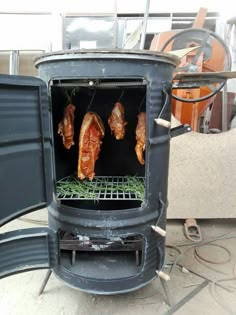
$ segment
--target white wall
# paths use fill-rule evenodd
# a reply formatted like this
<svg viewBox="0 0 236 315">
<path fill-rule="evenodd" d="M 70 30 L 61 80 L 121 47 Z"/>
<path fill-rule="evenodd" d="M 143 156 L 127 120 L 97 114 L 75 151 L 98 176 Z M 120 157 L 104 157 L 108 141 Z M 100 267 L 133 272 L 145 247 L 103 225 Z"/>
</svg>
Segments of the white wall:
<svg viewBox="0 0 236 315">
<path fill-rule="evenodd" d="M 0 10 L 0 50 L 35 50 L 54 51 L 62 49 L 62 22 L 61 15 L 68 13 L 91 15 L 98 14 L 104 14 L 113 15 L 117 9 L 117 13 L 144 13 L 146 4 L 146 0 L 57 0 L 42 0 L 38 1 L 20 0 L 9 0 L 7 1 L 1 1 Z M 189 12 L 197 12 L 201 6 L 206 7 L 210 12 L 222 12 L 222 23 L 224 23 L 226 16 L 230 15 L 230 8 L 233 6 L 228 4 L 229 0 L 220 1 L 210 0 L 193 1 L 185 0 L 166 1 L 150 0 L 150 13 Z M 159 29 L 169 27 L 164 25 L 165 21 L 159 20 Z M 34 15 L 26 14 L 9 14 L 12 13 L 24 13 L 35 13 Z M 149 22 L 147 32 L 151 26 Z M 220 27 L 218 34 L 221 36 Z"/>
<path fill-rule="evenodd" d="M 66 13 L 64 12 L 87 13 L 110 13 L 114 11 L 116 0 L 43 0 L 38 1 L 20 0 L 9 0 L 7 1 L 1 1 L 0 12 L 59 12 Z M 232 15 L 232 4 L 230 4 L 230 0 L 219 1 L 213 0 L 203 0 L 199 1 L 181 0 L 176 1 L 171 0 L 167 1 L 150 0 L 150 13 L 167 12 L 194 12 L 198 11 L 200 7 L 206 7 L 210 11 L 214 11 L 221 12 L 230 16 Z M 132 13 L 130 12 L 139 13 L 144 12 L 146 0 L 117 0 L 117 9 L 118 13 Z"/>
<path fill-rule="evenodd" d="M 29 49 L 34 50 L 48 50 L 51 38 L 51 15 L 32 15 L 4 14 L 0 14 L 0 30 L 5 30 L 1 32 L 0 50 L 25 50 Z"/>
</svg>

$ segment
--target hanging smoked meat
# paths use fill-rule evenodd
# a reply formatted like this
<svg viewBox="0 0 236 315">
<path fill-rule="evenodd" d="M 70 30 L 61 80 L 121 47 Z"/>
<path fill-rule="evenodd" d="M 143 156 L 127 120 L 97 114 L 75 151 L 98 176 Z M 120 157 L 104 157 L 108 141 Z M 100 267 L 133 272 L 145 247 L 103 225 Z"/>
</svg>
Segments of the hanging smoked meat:
<svg viewBox="0 0 236 315">
<path fill-rule="evenodd" d="M 105 130 L 103 123 L 99 115 L 93 112 L 88 112 L 84 117 L 81 127 L 80 131 L 79 140 L 79 148 L 78 171 L 78 178 L 82 180 L 86 178 L 92 180 L 95 174 L 94 170 L 95 168 L 95 163 L 98 157 L 100 151 L 100 147 L 102 143 L 101 140 L 104 136 Z"/>
<path fill-rule="evenodd" d="M 127 124 L 127 123 L 124 119 L 124 109 L 121 103 L 119 102 L 117 102 L 114 107 L 112 111 L 111 115 L 108 120 L 108 123 L 110 127 L 112 135 L 114 133 L 115 138 L 118 140 L 120 140 L 124 138 L 125 134 L 125 127 Z"/>
<path fill-rule="evenodd" d="M 62 136 L 64 146 L 66 149 L 70 149 L 71 146 L 74 145 L 73 137 L 74 135 L 74 116 L 75 106 L 71 104 L 69 104 L 65 109 L 63 118 L 61 121 L 58 125 L 58 135 L 59 133 L 61 137 Z"/>
<path fill-rule="evenodd" d="M 141 112 L 138 116 L 138 121 L 136 129 L 136 137 L 137 143 L 135 147 L 135 149 L 138 161 L 143 165 L 145 164 L 144 158 L 144 154 L 146 139 L 146 114 L 145 112 Z"/>
</svg>

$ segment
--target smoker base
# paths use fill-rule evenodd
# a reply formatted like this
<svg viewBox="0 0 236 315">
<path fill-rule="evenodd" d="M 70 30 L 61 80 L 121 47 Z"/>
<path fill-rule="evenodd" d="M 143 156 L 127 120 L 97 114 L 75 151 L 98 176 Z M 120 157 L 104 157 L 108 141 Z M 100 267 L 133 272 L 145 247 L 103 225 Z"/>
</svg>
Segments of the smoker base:
<svg viewBox="0 0 236 315">
<path fill-rule="evenodd" d="M 52 269 L 56 277 L 61 281 L 62 281 L 68 286 L 88 293 L 100 295 L 112 295 L 126 293 L 134 291 L 139 289 L 147 285 L 155 279 L 157 278 L 156 272 L 148 278 L 144 273 L 140 273 L 140 274 L 134 277 L 125 278 L 113 280 L 105 279 L 93 279 L 76 275 L 60 265 L 58 269 Z M 143 281 L 143 277 L 146 277 L 145 282 Z"/>
<path fill-rule="evenodd" d="M 136 290 L 146 285 L 156 278 L 156 270 L 161 270 L 164 264 L 165 248 L 165 239 L 153 231 L 151 226 L 156 224 L 157 220 L 160 222 L 157 224 L 165 230 L 165 214 L 166 204 L 163 204 L 162 208 L 155 211 L 151 211 L 147 208 L 130 209 L 121 211 L 98 211 L 74 208 L 69 207 L 62 204 L 56 210 L 54 206 L 49 208 L 49 227 L 58 233 L 59 248 L 59 259 L 53 270 L 57 277 L 70 286 L 84 291 L 96 294 L 114 294 L 123 293 Z M 66 235 L 73 235 L 76 237 L 71 239 L 59 237 L 62 231 L 66 232 Z M 141 247 L 135 242 L 137 240 L 141 241 Z M 79 240 L 84 238 L 84 241 Z"/>
<path fill-rule="evenodd" d="M 100 250 L 96 251 L 76 251 L 60 250 L 60 256 L 59 263 L 54 269 L 54 273 L 63 281 L 68 285 L 81 290 L 84 291 L 96 294 L 114 294 L 123 293 L 136 290 L 144 286 L 154 279 L 156 278 L 156 269 L 161 270 L 163 267 L 163 252 L 156 246 L 157 240 L 152 241 L 149 239 L 142 251 L 104 251 Z"/>
</svg>

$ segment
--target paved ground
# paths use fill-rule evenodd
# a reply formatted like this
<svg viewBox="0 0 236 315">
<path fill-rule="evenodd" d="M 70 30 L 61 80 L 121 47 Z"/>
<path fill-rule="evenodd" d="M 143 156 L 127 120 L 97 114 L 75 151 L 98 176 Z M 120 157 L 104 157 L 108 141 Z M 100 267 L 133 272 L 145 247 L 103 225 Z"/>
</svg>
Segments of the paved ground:
<svg viewBox="0 0 236 315">
<path fill-rule="evenodd" d="M 85 293 L 75 290 L 67 286 L 52 275 L 43 295 L 38 296 L 38 289 L 46 273 L 45 269 L 11 276 L 0 281 L 0 315 L 36 314 L 45 315 L 49 314 L 72 315 L 116 315 L 125 313 L 127 315 L 150 314 L 170 314 L 170 308 L 167 303 L 166 297 L 158 279 L 143 289 L 128 294 L 116 296 L 98 296 Z M 212 281 L 223 279 L 232 278 L 235 272 L 236 254 L 236 236 L 235 221 L 220 221 L 200 221 L 204 239 L 209 239 L 224 235 L 225 239 L 221 239 L 214 243 L 224 246 L 229 250 L 232 255 L 227 263 L 219 264 L 199 263 L 193 255 L 194 248 L 188 250 L 184 257 L 172 271 L 168 285 L 174 304 L 181 302 L 185 297 L 188 301 L 174 313 L 178 315 L 193 315 L 206 314 L 213 315 L 236 314 L 236 280 L 220 283 L 228 288 L 222 288 L 208 284 L 199 293 L 188 299 L 189 295 L 201 285 L 204 285 L 204 277 Z M 167 230 L 168 234 L 167 243 L 173 245 L 187 243 L 183 234 L 182 221 L 168 221 Z M 201 256 L 215 262 L 227 259 L 228 255 L 223 248 L 207 245 L 198 249 Z M 32 227 L 31 223 L 16 220 L 0 229 L 2 232 L 8 230 Z M 177 253 L 174 248 L 166 247 L 166 260 L 167 264 L 174 261 Z M 27 218 L 34 218 L 46 221 L 46 214 L 27 215 Z M 229 310 L 227 312 L 213 297 L 210 291 L 211 285 L 213 290 L 213 294 Z M 186 273 L 181 269 L 180 263 L 193 272 Z M 184 251 L 190 247 L 183 246 L 179 247 Z M 170 264 L 165 271 L 170 272 Z"/>
</svg>

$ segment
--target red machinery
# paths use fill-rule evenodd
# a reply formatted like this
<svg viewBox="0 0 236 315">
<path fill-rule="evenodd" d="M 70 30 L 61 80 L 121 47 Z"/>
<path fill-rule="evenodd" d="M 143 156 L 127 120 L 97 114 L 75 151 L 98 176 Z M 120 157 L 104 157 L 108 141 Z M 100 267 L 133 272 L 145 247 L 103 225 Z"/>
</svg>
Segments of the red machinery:
<svg viewBox="0 0 236 315">
<path fill-rule="evenodd" d="M 231 56 L 228 48 L 222 39 L 215 33 L 203 28 L 195 28 L 203 25 L 203 23 L 206 13 L 205 9 L 200 9 L 199 14 L 192 28 L 181 31 L 171 31 L 160 33 L 153 39 L 150 50 L 159 50 L 163 52 L 169 52 L 181 49 L 193 47 L 197 47 L 195 50 L 190 52 L 181 59 L 181 63 L 177 69 L 176 67 L 175 75 L 179 73 L 187 73 L 191 74 L 195 73 L 208 72 L 231 71 Z M 199 119 L 210 104 L 212 104 L 216 95 L 222 88 L 226 81 L 213 83 L 209 81 L 209 85 L 206 80 L 206 85 L 202 86 L 193 85 L 188 82 L 182 89 L 174 90 L 172 102 L 172 114 L 182 123 L 186 123 L 191 125 L 193 131 L 199 131 Z"/>
</svg>

